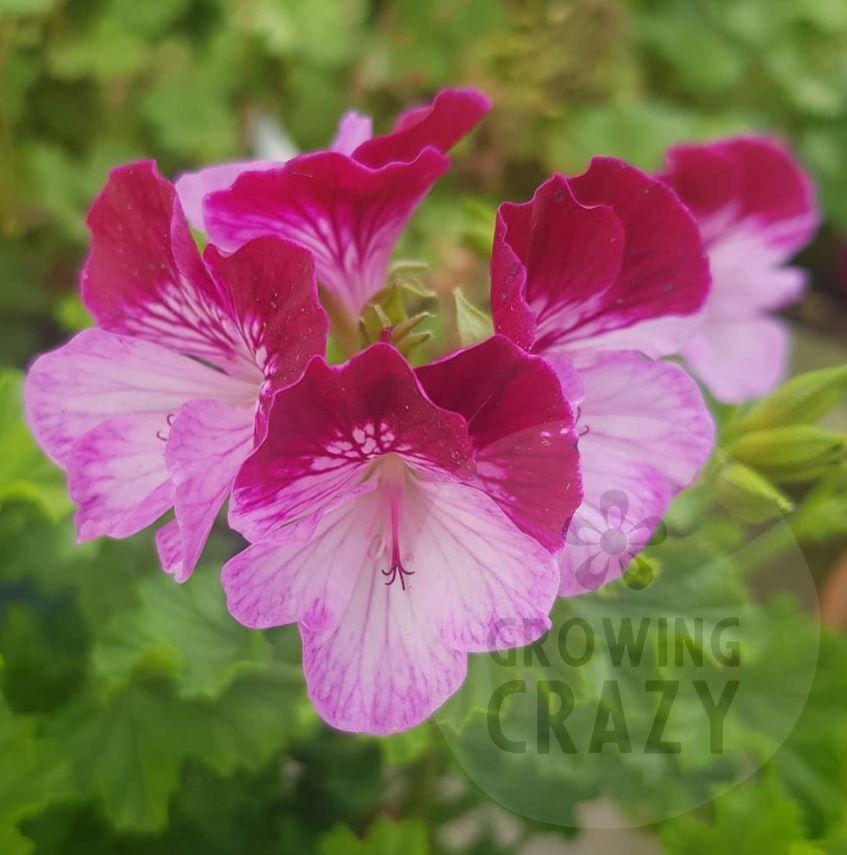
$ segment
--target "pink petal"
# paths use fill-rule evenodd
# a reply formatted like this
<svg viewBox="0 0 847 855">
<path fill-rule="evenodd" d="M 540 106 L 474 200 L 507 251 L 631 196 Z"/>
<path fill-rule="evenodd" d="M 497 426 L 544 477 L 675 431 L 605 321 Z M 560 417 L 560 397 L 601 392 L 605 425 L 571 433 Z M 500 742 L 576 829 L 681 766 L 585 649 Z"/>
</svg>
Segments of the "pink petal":
<svg viewBox="0 0 847 855">
<path fill-rule="evenodd" d="M 562 387 L 554 371 L 543 359 L 525 354 L 505 337 L 495 336 L 487 341 L 417 370 L 418 377 L 431 400 L 440 407 L 457 412 L 466 418 L 474 446 L 479 482 L 518 526 L 553 552 L 561 548 L 567 523 L 580 501 L 580 480 L 572 408 L 563 396 Z"/>
<path fill-rule="evenodd" d="M 178 582 L 185 582 L 193 571 L 216 517 L 229 493 L 238 468 L 252 449 L 253 429 L 253 411 L 251 407 L 227 405 L 214 400 L 194 400 L 182 407 L 173 422 L 165 451 L 165 460 L 175 488 L 174 504 L 179 536 L 179 549 L 173 529 L 157 538 L 163 567 Z"/>
<path fill-rule="evenodd" d="M 530 537 L 519 532 L 485 493 L 463 484 L 422 482 L 416 495 L 410 498 L 408 526 L 415 532 L 404 560 L 409 574 L 405 590 L 396 584 L 384 584 L 380 564 L 368 560 L 357 569 L 355 588 L 338 626 L 318 631 L 301 628 L 304 646 L 304 665 L 310 697 L 321 716 L 337 729 L 383 734 L 414 727 L 434 712 L 462 683 L 465 671 L 465 650 L 483 651 L 533 642 L 549 628 L 548 613 L 555 597 L 558 574 L 554 559 Z"/>
<path fill-rule="evenodd" d="M 628 532 L 648 518 L 657 519 L 663 515 L 675 494 L 693 481 L 713 449 L 714 426 L 695 382 L 677 365 L 650 360 L 639 353 L 624 351 L 596 352 L 584 351 L 575 360 L 588 390 L 579 418 L 584 500 L 574 518 L 589 524 L 602 533 L 612 528 Z M 586 585 L 577 578 L 577 571 L 598 549 L 593 544 L 573 542 L 571 536 L 560 556 L 563 577 L 560 595 L 567 596 L 584 590 Z M 623 496 L 625 521 L 614 517 L 603 506 L 611 506 L 613 496 Z M 615 535 L 607 536 L 608 557 L 615 556 Z M 641 546 L 630 543 L 623 545 L 634 555 Z M 638 543 L 644 542 L 644 532 L 639 532 Z"/>
<path fill-rule="evenodd" d="M 203 199 L 210 193 L 228 188 L 242 172 L 262 171 L 280 166 L 282 162 L 274 160 L 253 160 L 221 164 L 209 167 L 193 172 L 184 173 L 176 180 L 175 185 L 180 203 L 191 226 L 200 231 L 206 231 L 203 219 Z"/>
<path fill-rule="evenodd" d="M 409 491 L 405 539 L 408 551 L 403 561 L 410 574 L 406 593 L 421 597 L 421 608 L 438 626 L 443 642 L 458 649 L 479 652 L 525 645 L 539 638 L 550 626 L 548 615 L 556 596 L 559 576 L 555 561 L 547 550 L 532 537 L 518 530 L 491 496 L 471 485 L 453 481 L 431 481 L 421 480 Z"/>
<path fill-rule="evenodd" d="M 756 234 L 761 242 L 771 247 L 778 255 L 779 262 L 785 260 L 809 242 L 820 222 L 813 186 L 809 177 L 788 149 L 776 140 L 766 137 L 744 136 L 707 144 L 678 146 L 668 151 L 667 166 L 661 177 L 672 186 L 697 217 L 708 244 L 738 229 Z"/>
<path fill-rule="evenodd" d="M 28 423 L 40 445 L 55 462 L 66 467 L 73 443 L 110 418 L 119 415 L 155 417 L 157 421 L 151 433 L 168 433 L 168 421 L 184 402 L 196 397 L 217 398 L 224 401 L 239 402 L 255 400 L 255 385 L 231 377 L 145 340 L 120 336 L 95 328 L 78 333 L 68 344 L 38 358 L 31 367 L 27 377 L 24 396 Z"/>
<path fill-rule="evenodd" d="M 762 241 L 756 233 L 739 230 L 728 233 L 711 245 L 710 262 L 713 278 L 713 290 L 706 311 L 710 319 L 741 319 L 784 307 L 798 300 L 806 289 L 806 272 L 799 268 L 782 266 L 776 250 Z"/>
<path fill-rule="evenodd" d="M 352 593 L 356 578 L 356 571 L 365 561 L 372 544 L 371 526 L 376 508 L 372 484 L 370 490 L 346 498 L 323 515 L 314 526 L 285 525 L 272 540 L 255 543 L 226 563 L 222 572 L 222 581 L 226 591 L 229 611 L 240 623 L 253 628 L 264 628 L 299 622 L 314 631 L 337 625 Z"/>
<path fill-rule="evenodd" d="M 209 277 L 200 258 L 172 184 L 159 175 L 153 162 L 132 163 L 112 171 L 106 186 L 89 211 L 88 222 L 92 237 L 91 250 L 82 274 L 82 297 L 100 326 L 112 332 L 141 337 L 184 354 L 195 356 L 230 372 L 246 375 L 256 371 L 226 307 L 226 299 Z"/>
<path fill-rule="evenodd" d="M 714 321 L 708 318 L 699 335 L 692 340 L 683 352 L 689 367 L 706 385 L 715 397 L 727 403 L 736 403 L 765 394 L 774 389 L 787 375 L 790 346 L 790 335 L 785 325 L 776 319 L 764 318 L 750 318 L 734 320 L 726 319 Z"/>
<path fill-rule="evenodd" d="M 320 282 L 352 312 L 357 314 L 367 300 L 385 285 L 387 265 L 397 238 L 423 196 L 448 167 L 447 157 L 428 147 L 413 162 L 395 162 L 374 170 L 338 153 L 326 152 L 296 157 L 281 168 L 265 172 L 242 174 L 230 189 L 209 195 L 205 201 L 205 220 L 214 243 L 227 250 L 234 250 L 253 237 L 274 234 L 301 243 L 313 253 Z"/>
<path fill-rule="evenodd" d="M 325 352 L 329 320 L 319 302 L 313 261 L 310 253 L 302 247 L 276 237 L 266 237 L 250 241 L 232 255 L 224 255 L 211 245 L 206 248 L 204 260 L 221 293 L 226 295 L 229 313 L 235 320 L 245 346 L 264 376 L 275 387 L 288 384 L 298 379 L 311 357 Z"/>
<path fill-rule="evenodd" d="M 556 594 L 559 572 L 551 555 L 531 538 L 517 530 L 489 496 L 468 484 L 410 480 L 400 523 L 407 582 L 386 584 L 386 553 L 374 537 L 375 523 L 383 519 L 385 496 L 374 489 L 328 511 L 308 534 L 295 527 L 281 530 L 274 541 L 255 545 L 225 565 L 223 579 L 231 612 L 248 626 L 269 626 L 299 620 L 304 644 L 304 664 L 310 695 L 318 711 L 331 725 L 345 730 L 387 733 L 411 727 L 426 718 L 458 688 L 464 678 L 466 650 L 487 650 L 533 642 L 549 628 L 548 613 Z"/>
<path fill-rule="evenodd" d="M 176 570 L 183 563 L 184 545 L 179 524 L 176 520 L 172 519 L 157 530 L 155 537 L 155 543 L 161 566 L 165 572 L 174 575 Z"/>
<path fill-rule="evenodd" d="M 714 424 L 697 385 L 683 369 L 671 363 L 651 360 L 639 353 L 624 351 L 599 353 L 583 352 L 574 360 L 585 381 L 588 393 L 581 407 L 579 425 L 589 427 L 580 445 L 602 438 L 605 449 L 613 445 L 621 451 L 632 454 L 637 445 L 637 459 L 654 466 L 678 489 L 690 485 L 712 451 L 714 439 Z"/>
<path fill-rule="evenodd" d="M 384 735 L 412 728 L 426 719 L 462 685 L 467 671 L 467 653 L 445 646 L 433 623 L 417 609 L 412 596 L 397 597 L 376 573 L 363 570 L 357 577 L 353 594 L 339 625 L 332 630 L 314 632 L 302 627 L 303 661 L 309 695 L 318 713 L 327 723 L 340 730 Z"/>
<path fill-rule="evenodd" d="M 277 393 L 269 410 L 267 436 L 245 463 L 236 480 L 230 510 L 230 524 L 252 541 L 261 540 L 283 523 L 321 512 L 354 487 L 369 462 L 386 454 L 395 453 L 423 468 L 452 473 L 471 466 L 472 451 L 464 417 L 437 407 L 427 399 L 406 360 L 388 344 L 375 344 L 340 366 L 330 366 L 318 357 L 311 362 L 300 382 Z"/>
<path fill-rule="evenodd" d="M 707 309 L 703 309 L 691 315 L 660 317 L 644 321 L 627 328 L 613 330 L 592 337 L 588 343 L 591 349 L 604 350 L 638 350 L 647 355 L 655 358 L 678 355 L 697 333 L 703 325 Z M 555 354 L 548 354 L 547 358 L 552 359 Z M 714 286 L 710 300 L 715 296 Z"/>
<path fill-rule="evenodd" d="M 412 162 L 427 148 L 433 148 L 445 154 L 474 128 L 483 118 L 490 109 L 491 103 L 485 95 L 473 89 L 443 89 L 436 95 L 431 105 L 414 108 L 401 115 L 391 133 L 371 139 L 363 143 L 353 152 L 353 156 L 358 162 L 373 168 L 379 168 L 395 162 Z"/>
<path fill-rule="evenodd" d="M 347 111 L 339 122 L 338 131 L 330 146 L 330 150 L 346 155 L 352 155 L 357 148 L 372 137 L 372 120 L 370 116 L 353 111 Z"/>
<path fill-rule="evenodd" d="M 162 418 L 157 414 L 113 416 L 100 424 L 72 446 L 67 461 L 69 494 L 78 508 L 75 519 L 80 543 L 104 535 L 119 538 L 130 536 L 151 524 L 171 506 L 174 493 L 164 459 L 164 442 L 160 429 Z"/>
</svg>

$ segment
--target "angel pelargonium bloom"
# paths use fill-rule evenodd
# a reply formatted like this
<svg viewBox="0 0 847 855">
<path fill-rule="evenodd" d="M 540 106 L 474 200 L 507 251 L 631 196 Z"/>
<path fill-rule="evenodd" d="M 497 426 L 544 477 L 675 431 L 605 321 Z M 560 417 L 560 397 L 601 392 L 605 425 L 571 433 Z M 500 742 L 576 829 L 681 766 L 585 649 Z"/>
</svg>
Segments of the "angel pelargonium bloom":
<svg viewBox="0 0 847 855">
<path fill-rule="evenodd" d="M 319 281 L 347 311 L 357 316 L 369 298 L 386 285 L 387 264 L 400 233 L 421 200 L 449 167 L 448 151 L 478 124 L 490 107 L 488 99 L 474 90 L 449 89 L 440 92 L 430 105 L 403 113 L 390 134 L 371 138 L 361 117 L 346 119 L 333 150 L 297 156 L 280 167 L 241 172 L 229 189 L 207 192 L 203 200 L 203 224 L 214 244 L 231 251 L 255 236 L 274 234 L 305 244 L 315 256 Z"/>
<path fill-rule="evenodd" d="M 299 384 L 277 393 L 270 409 L 267 435 L 236 476 L 229 523 L 254 544 L 224 565 L 223 581 L 231 614 L 248 627 L 268 627 L 297 622 L 302 637 L 304 669 L 310 696 L 320 716 L 338 729 L 382 734 L 410 728 L 422 721 L 464 682 L 467 654 L 531 643 L 546 631 L 560 576 L 552 553 L 561 547 L 564 530 L 581 497 L 573 416 L 554 372 L 540 359 L 526 354 L 503 338 L 497 337 L 415 372 L 391 345 L 375 344 L 338 367 L 313 359 Z"/>
<path fill-rule="evenodd" d="M 527 204 L 504 203 L 499 209 L 492 259 L 491 301 L 495 328 L 533 353 L 543 355 L 558 373 L 569 401 L 579 405 L 578 426 L 584 501 L 577 514 L 581 527 L 605 531 L 604 495 L 626 495 L 631 520 L 648 520 L 653 529 L 677 492 L 692 481 L 712 450 L 713 426 L 697 385 L 679 366 L 651 359 L 644 353 L 670 346 L 674 323 L 701 309 L 709 289 L 709 272 L 697 225 L 669 187 L 618 160 L 596 157 L 585 174 L 569 180 L 558 174 L 543 184 Z M 559 557 L 562 574 L 560 592 L 563 597 L 595 588 L 609 579 L 608 564 L 591 543 L 571 538 Z M 626 543 L 622 547 L 637 553 L 651 533 L 642 527 L 639 544 Z M 659 330 L 656 318 L 675 317 Z"/>
<path fill-rule="evenodd" d="M 325 351 L 328 319 L 318 302 L 313 261 L 305 249 L 277 238 L 257 239 L 228 257 L 209 246 L 201 260 L 172 185 L 159 175 L 152 161 L 116 168 L 87 216 L 93 244 L 82 275 L 82 299 L 98 324 L 59 348 L 38 358 L 27 373 L 25 403 L 29 425 L 45 452 L 67 472 L 70 496 L 77 505 L 76 522 L 80 542 L 104 535 L 121 539 L 147 527 L 173 506 L 176 518 L 158 530 L 157 542 L 164 569 L 181 582 L 190 576 L 239 465 L 253 448 L 254 419 L 260 394 L 297 380 L 310 358 Z"/>
<path fill-rule="evenodd" d="M 713 282 L 711 295 L 682 351 L 688 365 L 719 400 L 734 403 L 772 391 L 785 376 L 789 354 L 790 336 L 784 324 L 768 314 L 799 299 L 805 288 L 805 271 L 785 264 L 813 238 L 819 219 L 812 182 L 789 151 L 775 140 L 747 135 L 710 144 L 677 146 L 668 152 L 666 168 L 660 177 L 672 186 L 697 219 L 709 256 Z"/>
</svg>

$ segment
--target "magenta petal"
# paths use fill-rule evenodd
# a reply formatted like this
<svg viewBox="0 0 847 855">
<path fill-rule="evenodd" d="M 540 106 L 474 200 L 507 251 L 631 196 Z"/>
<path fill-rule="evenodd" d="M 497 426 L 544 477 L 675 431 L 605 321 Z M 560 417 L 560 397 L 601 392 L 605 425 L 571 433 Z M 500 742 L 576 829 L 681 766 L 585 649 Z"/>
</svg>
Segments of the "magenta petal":
<svg viewBox="0 0 847 855">
<path fill-rule="evenodd" d="M 228 163 L 208 167 L 194 172 L 184 173 L 176 180 L 175 185 L 180 203 L 191 226 L 200 231 L 206 230 L 203 218 L 203 200 L 210 193 L 228 188 L 242 172 L 261 171 L 281 166 L 280 161 L 270 160 L 253 160 Z"/>
<path fill-rule="evenodd" d="M 181 548 L 175 549 L 175 533 L 170 531 L 159 544 L 164 570 L 172 575 L 178 583 L 186 581 L 193 571 L 216 517 L 228 495 L 239 467 L 252 449 L 253 429 L 253 410 L 249 407 L 228 405 L 212 400 L 194 400 L 182 407 L 173 422 L 165 451 L 165 461 L 175 487 L 174 504 Z"/>
<path fill-rule="evenodd" d="M 696 216 L 709 244 L 731 231 L 742 230 L 756 232 L 762 241 L 778 252 L 781 262 L 809 242 L 818 224 L 819 217 L 812 183 L 789 150 L 775 140 L 764 137 L 746 136 L 706 144 L 677 146 L 668 152 L 667 166 L 661 177 L 672 186 Z"/>
<path fill-rule="evenodd" d="M 228 370 L 241 365 L 245 358 L 242 342 L 227 313 L 224 298 L 206 273 L 172 184 L 161 177 L 152 162 L 138 162 L 113 170 L 105 187 L 92 206 L 88 216 L 92 247 L 82 275 L 82 298 L 100 326 L 112 332 L 141 337 L 181 353 L 192 355 Z"/>
<path fill-rule="evenodd" d="M 427 399 L 407 362 L 392 346 L 376 343 L 341 366 L 330 366 L 317 357 L 309 365 L 300 382 L 277 393 L 269 411 L 267 436 L 245 463 L 236 479 L 230 511 L 230 524 L 253 542 L 262 539 L 283 523 L 323 511 L 347 493 L 361 478 L 362 469 L 373 459 L 392 452 L 425 469 L 452 472 L 471 466 L 472 452 L 464 418 L 439 408 Z"/>
<path fill-rule="evenodd" d="M 620 275 L 606 294 L 605 307 L 593 323 L 583 325 L 583 335 L 624 327 L 655 317 L 690 314 L 702 307 L 709 293 L 710 277 L 708 265 L 697 225 L 675 194 L 659 181 L 614 158 L 597 157 L 593 159 L 586 173 L 569 180 L 575 196 L 583 205 L 607 205 L 613 209 L 625 230 L 625 245 Z"/>
<path fill-rule="evenodd" d="M 523 204 L 506 203 L 500 206 L 492 255 L 491 276 L 492 311 L 496 328 L 523 346 L 545 352 L 574 336 L 574 332 L 587 323 L 593 323 L 599 312 L 607 308 L 605 293 L 619 277 L 624 246 L 624 228 L 610 207 L 587 208 L 576 200 L 565 178 L 556 174 L 538 188 L 530 202 Z"/>
<path fill-rule="evenodd" d="M 473 89 L 443 89 L 436 95 L 431 105 L 415 108 L 401 115 L 391 133 L 371 139 L 363 143 L 353 153 L 354 159 L 367 166 L 379 168 L 395 162 L 412 162 L 427 148 L 433 148 L 443 153 L 447 152 L 476 126 L 490 110 L 491 103 L 485 95 Z"/>
<path fill-rule="evenodd" d="M 787 259 L 810 240 L 819 222 L 812 184 L 788 150 L 772 140 L 758 137 L 740 137 L 709 144 L 680 146 L 670 150 L 664 177 L 696 215 L 708 249 L 714 286 L 698 333 L 682 349 L 690 365 L 718 399 L 734 403 L 771 390 L 785 375 L 789 339 L 779 324 L 764 317 L 765 313 L 792 303 L 802 295 L 806 282 L 803 270 L 782 266 Z"/>
<path fill-rule="evenodd" d="M 709 290 L 709 271 L 699 233 L 692 216 L 664 184 L 621 162 L 607 158 L 594 158 L 587 173 L 569 180 L 557 175 L 542 184 L 528 204 L 503 204 L 499 211 L 492 258 L 491 302 L 495 328 L 525 348 L 547 354 L 627 328 L 637 340 L 640 324 L 663 316 L 692 314 L 702 306 Z"/>
<path fill-rule="evenodd" d="M 578 459 L 573 414 L 556 374 L 543 359 L 527 355 L 501 335 L 416 370 L 422 384 L 433 403 L 466 417 L 474 446 L 479 482 L 518 526 L 553 552 L 561 548 L 564 529 L 581 499 Z"/>
<path fill-rule="evenodd" d="M 232 255 L 224 255 L 211 245 L 206 248 L 204 259 L 222 294 L 226 295 L 230 315 L 234 318 L 245 346 L 266 379 L 271 380 L 274 386 L 285 385 L 297 379 L 312 356 L 325 353 L 328 319 L 319 302 L 313 261 L 310 253 L 302 247 L 276 237 L 266 237 L 250 241 Z"/>
<path fill-rule="evenodd" d="M 399 234 L 423 196 L 448 167 L 448 158 L 433 149 L 425 149 L 413 162 L 389 164 L 374 170 L 334 151 L 298 156 L 279 169 L 261 173 L 244 173 L 230 189 L 206 197 L 205 218 L 211 237 L 217 245 L 231 251 L 257 236 L 276 235 L 301 243 L 314 254 L 319 280 L 352 312 L 357 314 L 368 299 L 384 286 L 388 261 Z"/>
</svg>

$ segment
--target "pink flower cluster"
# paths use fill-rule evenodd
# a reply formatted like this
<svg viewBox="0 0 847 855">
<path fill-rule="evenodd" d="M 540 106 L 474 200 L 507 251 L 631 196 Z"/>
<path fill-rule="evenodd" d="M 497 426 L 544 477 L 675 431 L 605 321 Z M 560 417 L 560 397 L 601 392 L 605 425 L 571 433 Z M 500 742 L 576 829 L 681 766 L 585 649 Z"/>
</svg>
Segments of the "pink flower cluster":
<svg viewBox="0 0 847 855">
<path fill-rule="evenodd" d="M 330 148 L 279 163 L 263 161 L 216 166 L 169 183 L 149 161 L 116 168 L 90 211 L 91 250 L 82 275 L 82 298 L 97 324 L 32 364 L 24 392 L 29 424 L 46 453 L 67 472 L 79 539 L 131 536 L 174 510 L 155 535 L 162 567 L 180 583 L 190 578 L 220 508 L 229 500 L 229 524 L 251 544 L 224 566 L 222 578 L 231 615 L 250 628 L 299 624 L 308 691 L 319 714 L 336 728 L 382 734 L 420 723 L 463 683 L 469 653 L 528 644 L 545 633 L 555 597 L 579 594 L 619 575 L 656 531 L 673 497 L 694 479 L 713 448 L 713 425 L 698 386 L 680 366 L 657 358 L 678 351 L 718 396 L 731 400 L 768 389 L 783 370 L 784 334 L 765 312 L 798 296 L 803 277 L 782 263 L 811 236 L 816 215 L 807 181 L 783 148 L 754 137 L 673 150 L 665 173 L 653 178 L 618 160 L 597 157 L 580 177 L 552 176 L 525 204 L 503 203 L 498 212 L 491 264 L 492 338 L 416 369 L 389 343 L 372 344 L 340 366 L 325 361 L 328 326 L 317 283 L 354 317 L 385 284 L 392 248 L 417 205 L 449 165 L 447 152 L 485 116 L 490 103 L 474 90 L 445 90 L 430 105 L 402 114 L 389 134 L 373 137 L 369 118 L 349 112 Z M 636 521 L 615 537 L 604 531 L 613 505 Z M 596 567 L 594 531 L 619 558 Z M 211 240 L 200 255 L 189 223 Z"/>
</svg>

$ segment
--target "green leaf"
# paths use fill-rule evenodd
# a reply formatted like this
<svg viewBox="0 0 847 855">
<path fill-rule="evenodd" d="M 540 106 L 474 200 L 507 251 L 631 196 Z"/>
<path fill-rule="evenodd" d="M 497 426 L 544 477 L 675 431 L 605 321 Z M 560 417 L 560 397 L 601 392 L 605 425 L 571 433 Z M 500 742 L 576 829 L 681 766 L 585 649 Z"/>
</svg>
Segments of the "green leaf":
<svg viewBox="0 0 847 855">
<path fill-rule="evenodd" d="M 714 804 L 715 820 L 711 825 L 693 818 L 682 818 L 665 824 L 661 834 L 664 850 L 671 855 L 711 855 L 718 852 L 731 852 L 735 855 L 811 855 L 824 852 L 805 840 L 798 805 L 788 798 L 775 776 L 771 775 L 761 779 L 754 779 L 720 797 Z"/>
<path fill-rule="evenodd" d="M 847 781 L 847 721 L 844 716 L 844 699 L 847 694 L 847 639 L 842 635 L 826 633 L 822 637 L 816 672 L 807 703 L 798 723 L 771 762 L 787 790 L 802 807 L 805 823 L 814 837 L 824 836 L 828 829 L 842 821 L 844 788 Z M 796 643 L 792 638 L 781 642 L 787 649 Z M 792 634 L 796 631 L 787 621 L 785 626 Z M 774 651 L 775 661 L 780 662 L 780 651 Z"/>
<path fill-rule="evenodd" d="M 847 364 L 805 373 L 789 380 L 773 393 L 755 404 L 738 418 L 732 427 L 734 431 L 743 432 L 788 425 L 814 423 L 829 411 L 847 392 Z"/>
<path fill-rule="evenodd" d="M 50 750 L 44 742 L 36 738 L 32 720 L 13 714 L 0 696 L 0 799 L 0 850 L 6 855 L 28 855 L 32 847 L 16 827 L 21 820 L 37 812 L 52 800 L 68 795 L 67 771 L 58 752 Z"/>
<path fill-rule="evenodd" d="M 88 696 L 52 720 L 50 734 L 72 761 L 75 783 L 80 792 L 99 796 L 110 822 L 119 830 L 155 832 L 167 826 L 169 797 L 178 789 L 183 761 L 192 757 L 225 776 L 241 768 L 256 769 L 270 759 L 292 734 L 302 732 L 306 721 L 301 675 L 283 669 L 271 676 L 253 676 L 236 681 L 216 703 L 179 700 L 168 683 L 161 680 L 142 680 L 101 698 Z"/>
<path fill-rule="evenodd" d="M 484 312 L 476 307 L 466 298 L 461 290 L 457 288 L 453 292 L 455 304 L 456 321 L 459 340 L 463 347 L 483 341 L 493 334 L 493 325 L 490 317 Z"/>
<path fill-rule="evenodd" d="M 34 602 L 32 597 L 24 595 L 17 600 L 13 597 L 0 612 L 0 653 L 5 660 L 5 666 L 0 672 L 0 678 L 6 697 L 16 712 L 29 713 L 49 711 L 68 701 L 83 685 L 87 668 L 88 636 L 71 592 Z"/>
<path fill-rule="evenodd" d="M 381 816 L 369 829 L 365 838 L 360 840 L 347 826 L 338 826 L 320 838 L 318 849 L 319 855 L 387 855 L 426 855 L 429 851 L 425 826 L 418 820 L 395 822 Z"/>
<path fill-rule="evenodd" d="M 23 379 L 16 371 L 0 371 L 0 461 L 0 503 L 21 497 L 36 502 L 54 519 L 59 519 L 67 515 L 71 508 L 61 470 L 49 461 L 37 446 L 24 420 L 22 403 L 23 393 Z"/>
<path fill-rule="evenodd" d="M 162 671 L 175 677 L 180 695 L 187 697 L 217 697 L 240 672 L 265 670 L 270 662 L 268 645 L 261 633 L 244 628 L 228 615 L 218 576 L 208 568 L 200 568 L 185 585 L 175 585 L 172 579 L 161 573 L 139 582 L 140 605 L 131 612 L 113 616 L 108 628 L 94 649 L 93 662 L 96 675 L 107 680 L 121 682 L 131 678 L 134 669 Z"/>
</svg>

